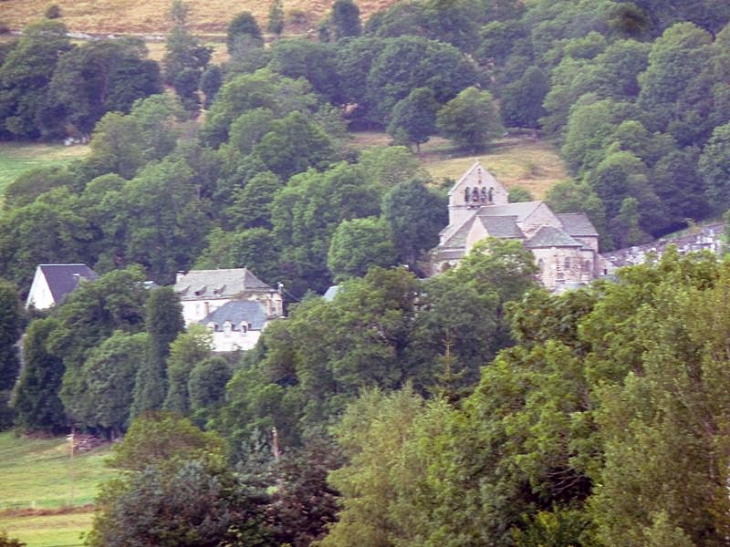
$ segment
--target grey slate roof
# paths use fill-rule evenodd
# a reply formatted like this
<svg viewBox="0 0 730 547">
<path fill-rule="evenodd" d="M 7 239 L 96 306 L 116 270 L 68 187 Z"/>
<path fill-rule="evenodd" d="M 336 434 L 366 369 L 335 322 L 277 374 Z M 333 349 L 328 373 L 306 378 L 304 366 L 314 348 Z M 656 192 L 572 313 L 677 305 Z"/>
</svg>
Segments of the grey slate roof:
<svg viewBox="0 0 730 547">
<path fill-rule="evenodd" d="M 474 222 L 475 217 L 471 217 L 460 227 L 457 230 L 449 239 L 445 241 L 442 247 L 449 248 L 458 248 L 465 247 L 468 234 Z"/>
<path fill-rule="evenodd" d="M 175 292 L 180 296 L 181 300 L 193 300 L 223 298 L 233 298 L 248 292 L 260 293 L 273 290 L 270 286 L 260 280 L 246 268 L 238 269 L 200 270 L 192 270 L 180 278 L 174 286 Z"/>
<path fill-rule="evenodd" d="M 223 324 L 227 321 L 231 322 L 233 331 L 238 331 L 240 326 L 241 322 L 246 321 L 250 326 L 250 330 L 262 330 L 266 322 L 266 315 L 264 306 L 259 302 L 251 300 L 243 301 L 232 301 L 225 304 L 198 322 L 203 325 L 211 323 L 216 323 L 216 330 L 222 330 Z"/>
<path fill-rule="evenodd" d="M 53 298 L 55 302 L 59 302 L 76 288 L 82 280 L 92 281 L 99 277 L 93 270 L 84 264 L 41 264 L 39 266 L 47 282 Z"/>
<path fill-rule="evenodd" d="M 499 238 L 523 238 L 524 235 L 517 224 L 517 216 L 480 216 L 479 219 L 482 223 L 489 234 L 491 236 Z"/>
<path fill-rule="evenodd" d="M 569 236 L 598 237 L 599 234 L 588 218 L 584 213 L 562 213 L 555 216 L 561 221 L 564 230 Z"/>
<path fill-rule="evenodd" d="M 534 201 L 530 202 L 513 203 L 505 205 L 494 205 L 484 206 L 479 209 L 476 216 L 483 217 L 510 216 L 516 217 L 516 222 L 522 222 L 534 212 L 543 202 L 541 201 Z"/>
<path fill-rule="evenodd" d="M 564 232 L 562 229 L 549 226 L 541 226 L 532 237 L 526 240 L 524 244 L 526 248 L 564 247 L 583 247 L 582 243 L 579 242 Z"/>
</svg>

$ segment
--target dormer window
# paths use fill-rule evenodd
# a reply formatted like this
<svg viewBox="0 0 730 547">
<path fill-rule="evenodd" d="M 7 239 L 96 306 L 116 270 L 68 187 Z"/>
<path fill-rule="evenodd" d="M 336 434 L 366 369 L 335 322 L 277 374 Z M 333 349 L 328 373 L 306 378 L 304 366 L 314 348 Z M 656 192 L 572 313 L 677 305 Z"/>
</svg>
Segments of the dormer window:
<svg viewBox="0 0 730 547">
<path fill-rule="evenodd" d="M 242 335 L 248 332 L 249 328 L 250 328 L 249 324 L 245 321 L 242 321 L 240 324 L 240 331 Z"/>
<path fill-rule="evenodd" d="M 206 326 L 209 330 L 214 331 L 218 330 L 217 329 L 217 325 L 216 323 L 211 321 L 212 322 L 208 322 Z"/>
<path fill-rule="evenodd" d="M 224 335 L 229 336 L 232 330 L 233 325 L 232 325 L 231 321 L 227 320 L 223 323 L 223 329 Z"/>
</svg>

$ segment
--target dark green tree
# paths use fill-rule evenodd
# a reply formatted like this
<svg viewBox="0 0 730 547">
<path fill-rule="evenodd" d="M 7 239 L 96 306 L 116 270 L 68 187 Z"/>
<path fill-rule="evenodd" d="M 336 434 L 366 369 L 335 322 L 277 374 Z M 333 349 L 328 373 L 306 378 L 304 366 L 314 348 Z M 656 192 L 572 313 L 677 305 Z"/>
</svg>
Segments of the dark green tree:
<svg viewBox="0 0 730 547">
<path fill-rule="evenodd" d="M 327 266 L 331 273 L 334 282 L 338 283 L 351 277 L 361 277 L 365 275 L 370 267 L 375 266 L 386 268 L 393 266 L 396 261 L 396 253 L 391 234 L 389 225 L 386 221 L 372 217 L 357 219 L 343 220 L 333 234 L 328 252 Z"/>
<path fill-rule="evenodd" d="M 364 173 L 357 166 L 341 163 L 321 174 L 310 170 L 293 178 L 286 187 L 276 194 L 272 207 L 273 234 L 281 252 L 280 259 L 287 274 L 284 279 L 294 284 L 289 290 L 296 295 L 301 295 L 308 288 L 324 292 L 330 281 L 326 263 L 332 235 L 340 222 L 379 214 L 379 192 L 367 183 Z"/>
<path fill-rule="evenodd" d="M 0 279 L 0 430 L 12 426 L 12 412 L 9 407 L 11 396 L 11 391 L 14 387 L 20 371 L 20 362 L 17 345 L 20 338 L 22 323 L 22 316 L 21 307 L 16 287 L 10 282 Z"/>
<path fill-rule="evenodd" d="M 336 40 L 349 37 L 358 37 L 362 32 L 360 17 L 360 11 L 354 0 L 335 0 L 332 9 L 332 23 L 334 27 Z"/>
<path fill-rule="evenodd" d="M 41 112 L 44 107 L 47 88 L 53 76 L 57 64 L 63 53 L 72 49 L 65 25 L 59 21 L 46 20 L 27 26 L 17 44 L 8 53 L 0 67 L 0 131 L 6 138 L 33 139 L 41 137 Z"/>
<path fill-rule="evenodd" d="M 0 279 L 0 392 L 6 392 L 12 389 L 18 376 L 20 367 L 19 357 L 16 345 L 20 338 L 22 323 L 22 314 L 17 289 L 11 282 Z"/>
<path fill-rule="evenodd" d="M 166 83 L 173 86 L 190 112 L 196 112 L 200 103 L 197 91 L 201 75 L 209 63 L 212 52 L 211 48 L 205 46 L 194 36 L 188 30 L 183 23 L 176 23 L 168 35 L 165 46 L 166 52 L 162 62 L 164 69 L 164 76 Z"/>
<path fill-rule="evenodd" d="M 214 64 L 210 64 L 201 75 L 200 82 L 200 89 L 204 95 L 203 107 L 206 109 L 210 108 L 214 101 L 218 92 L 223 84 L 224 76 L 223 70 L 220 65 Z"/>
<path fill-rule="evenodd" d="M 432 89 L 436 99 L 441 105 L 451 100 L 460 92 L 477 81 L 474 65 L 455 47 L 447 44 L 413 36 L 403 36 L 398 38 L 387 40 L 386 45 L 373 61 L 367 79 L 367 96 L 373 103 L 378 120 L 382 123 L 387 119 L 396 103 L 405 98 L 416 88 L 425 87 Z"/>
<path fill-rule="evenodd" d="M 271 4 L 267 21 L 267 31 L 279 37 L 283 32 L 285 23 L 284 18 L 284 13 L 282 4 L 282 0 L 274 0 Z"/>
<path fill-rule="evenodd" d="M 225 401 L 226 386 L 232 377 L 233 373 L 229 364 L 221 357 L 211 357 L 197 363 L 191 371 L 188 386 L 190 397 L 190 405 L 192 412 L 198 416 L 210 415 Z"/>
<path fill-rule="evenodd" d="M 422 253 L 436 246 L 438 242 L 438 234 L 447 222 L 443 198 L 428 189 L 423 182 L 417 179 L 412 179 L 396 185 L 384 195 L 382 203 L 383 217 L 389 223 L 400 262 L 416 269 L 418 261 Z"/>
<path fill-rule="evenodd" d="M 254 152 L 258 155 L 269 170 L 283 179 L 287 180 L 297 173 L 301 173 L 312 167 L 318 169 L 323 169 L 327 167 L 336 159 L 332 141 L 322 127 L 305 114 L 301 112 L 293 112 L 284 118 L 271 122 L 271 129 L 254 148 Z"/>
<path fill-rule="evenodd" d="M 25 431 L 42 431 L 56 433 L 63 431 L 69 424 L 59 395 L 64 375 L 64 362 L 48 350 L 48 341 L 60 324 L 57 320 L 50 318 L 34 320 L 29 326 L 24 337 L 24 357 L 25 365 L 13 395 L 12 404 L 15 414 L 15 423 Z"/>
<path fill-rule="evenodd" d="M 89 405 L 83 375 L 83 367 L 92 350 L 118 330 L 130 333 L 136 333 L 144 330 L 147 291 L 143 285 L 145 276 L 139 267 L 109 272 L 93 282 L 84 283 L 68 296 L 56 313 L 58 324 L 48 335 L 47 349 L 54 355 L 62 358 L 65 369 L 60 395 L 67 413 L 72 420 L 81 419 Z"/>
<path fill-rule="evenodd" d="M 261 30 L 256 20 L 250 12 L 244 11 L 235 16 L 228 25 L 227 32 L 227 47 L 229 54 L 234 55 L 239 47 L 249 47 L 254 44 L 259 47 L 263 45 L 263 38 Z"/>
<path fill-rule="evenodd" d="M 191 372 L 198 363 L 210 357 L 212 342 L 212 335 L 206 327 L 196 324 L 191 324 L 186 332 L 181 333 L 170 345 L 170 352 L 167 362 L 168 391 L 163 405 L 164 409 L 186 416 L 191 412 L 189 385 L 190 376 Z"/>
<path fill-rule="evenodd" d="M 469 87 L 461 92 L 439 110 L 437 118 L 437 126 L 441 135 L 451 140 L 458 148 L 469 151 L 484 150 L 493 139 L 503 134 L 504 130 L 501 123 L 497 109 L 489 92 L 485 91 L 480 91 L 474 87 Z"/>
<path fill-rule="evenodd" d="M 282 278 L 282 270 L 277 242 L 273 234 L 264 228 L 256 228 L 233 232 L 225 232 L 218 228 L 214 228 L 207 238 L 208 246 L 197 260 L 195 267 L 205 269 L 249 267 L 260 278 L 271 284 Z"/>
<path fill-rule="evenodd" d="M 147 302 L 145 323 L 149 343 L 146 360 L 138 369 L 135 385 L 132 407 L 130 413 L 133 418 L 145 412 L 162 408 L 168 390 L 167 361 L 171 344 L 184 329 L 184 323 L 182 315 L 182 306 L 177 295 L 171 287 L 162 287 L 152 291 Z"/>
<path fill-rule="evenodd" d="M 73 136 L 90 134 L 97 122 L 109 111 L 128 113 L 135 101 L 153 94 L 162 93 L 163 89 L 158 63 L 145 59 L 147 51 L 143 43 L 133 40 L 91 42 L 75 48 L 62 56 L 48 86 L 43 124 L 45 133 L 51 136 L 63 136 L 69 133 Z"/>
<path fill-rule="evenodd" d="M 128 427 L 135 386 L 135 379 L 139 368 L 146 363 L 149 342 L 147 333 L 128 334 L 122 331 L 118 331 L 92 350 L 84 364 L 82 374 L 87 397 L 88 405 L 84 413 L 82 425 L 102 431 L 110 438 L 119 437 Z"/>
<path fill-rule="evenodd" d="M 520 127 L 537 129 L 540 125 L 538 120 L 546 114 L 542 104 L 550 88 L 549 82 L 543 71 L 533 65 L 527 69 L 522 77 L 518 81 L 508 85 L 501 91 L 502 99 L 500 109 L 503 124 L 507 127 Z"/>
<path fill-rule="evenodd" d="M 272 57 L 269 68 L 291 79 L 305 78 L 311 85 L 313 89 L 330 103 L 339 104 L 343 102 L 343 94 L 340 88 L 340 79 L 337 74 L 336 63 L 336 49 L 333 45 L 320 43 L 305 39 L 284 39 L 276 41 L 270 48 Z"/>
<path fill-rule="evenodd" d="M 715 128 L 711 138 L 705 147 L 699 160 L 699 171 L 707 187 L 707 196 L 717 212 L 728 209 L 730 205 L 730 186 L 728 182 L 730 174 L 730 123 Z"/>
<path fill-rule="evenodd" d="M 239 480 L 226 465 L 223 439 L 213 434 L 201 432 L 187 420 L 171 414 L 150 415 L 135 421 L 111 461 L 111 465 L 122 470 L 122 475 L 103 484 L 92 530 L 86 539 L 87 544 L 93 546 L 118 546 L 136 544 L 207 546 L 240 543 L 255 546 L 270 545 L 263 519 L 264 504 L 267 500 L 265 493 Z"/>
<path fill-rule="evenodd" d="M 433 91 L 427 88 L 416 88 L 406 98 L 398 102 L 393 109 L 392 116 L 386 131 L 393 137 L 396 143 L 409 145 L 415 144 L 417 153 L 420 153 L 420 145 L 428 141 L 431 135 L 435 134 L 436 126 L 436 116 L 439 106 L 435 99 Z"/>
</svg>

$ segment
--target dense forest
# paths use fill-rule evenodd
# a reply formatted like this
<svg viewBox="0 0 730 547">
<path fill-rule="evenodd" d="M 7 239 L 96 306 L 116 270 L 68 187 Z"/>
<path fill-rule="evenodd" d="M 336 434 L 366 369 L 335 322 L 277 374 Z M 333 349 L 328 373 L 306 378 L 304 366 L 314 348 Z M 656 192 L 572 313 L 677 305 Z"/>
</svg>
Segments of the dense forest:
<svg viewBox="0 0 730 547">
<path fill-rule="evenodd" d="M 515 241 L 485 240 L 458 267 L 426 280 L 418 279 L 446 221 L 446 181 L 432 181 L 419 164 L 419 147 L 437 134 L 450 140 L 456 153 L 482 150 L 503 133 L 526 131 L 557 144 L 572 176 L 549 190 L 546 200 L 556 212 L 586 212 L 599 231 L 603 250 L 644 242 L 695 221 L 719 216 L 730 208 L 730 4 L 709 0 L 416 0 L 398 3 L 363 22 L 353 0 L 336 0 L 314 37 L 285 36 L 281 3 L 274 0 L 267 22 L 241 12 L 228 25 L 226 64 L 211 64 L 211 51 L 187 28 L 187 6 L 175 0 L 162 64 L 148 59 L 144 42 L 126 39 L 72 43 L 57 11 L 0 45 L 0 138 L 10 141 L 90 140 L 90 156 L 69 166 L 29 170 L 6 188 L 0 218 L 0 415 L 3 428 L 62 434 L 72 426 L 109 439 L 123 437 L 112 460 L 120 476 L 103 487 L 88 545 L 435 546 L 720 546 L 729 543 L 729 319 L 730 264 L 714 255 L 670 253 L 583 289 L 552 296 L 536 285 L 533 256 Z M 289 317 L 268 326 L 255 350 L 213 355 L 208 330 L 183 327 L 180 304 L 170 286 L 179 270 L 246 267 L 271 284 L 284 283 Z M 102 275 L 47 313 L 21 308 L 37 263 L 86 263 Z M 352 130 L 385 129 L 394 145 L 358 150 L 349 142 Z M 319 296 L 334 282 L 340 289 L 331 301 Z M 16 344 L 24 332 L 22 371 Z M 146 279 L 163 286 L 149 292 Z"/>
</svg>

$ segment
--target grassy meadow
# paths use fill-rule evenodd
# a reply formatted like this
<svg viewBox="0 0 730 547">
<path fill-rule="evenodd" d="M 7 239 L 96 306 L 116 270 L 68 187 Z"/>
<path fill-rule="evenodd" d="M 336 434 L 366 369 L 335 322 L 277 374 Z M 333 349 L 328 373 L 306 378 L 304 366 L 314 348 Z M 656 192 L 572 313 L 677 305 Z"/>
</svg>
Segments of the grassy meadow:
<svg viewBox="0 0 730 547">
<path fill-rule="evenodd" d="M 71 461 L 68 443 L 64 437 L 46 439 L 17 437 L 12 433 L 1 433 L 0 439 L 0 529 L 6 530 L 10 536 L 19 538 L 31 547 L 46 547 L 78 544 L 79 534 L 90 527 L 92 516 L 92 505 L 100 482 L 114 476 L 115 472 L 105 466 L 103 462 L 110 450 L 107 446 L 81 454 L 76 454 Z"/>
<path fill-rule="evenodd" d="M 448 140 L 438 137 L 433 137 L 421 147 L 421 160 L 425 168 L 437 182 L 444 178 L 458 179 L 475 161 L 479 161 L 487 169 L 508 189 L 515 186 L 520 186 L 530 191 L 535 199 L 542 199 L 549 188 L 555 183 L 567 177 L 565 167 L 555 148 L 547 141 L 538 140 L 527 137 L 508 137 L 495 141 L 486 152 L 475 154 L 464 154 L 453 149 Z M 372 146 L 386 146 L 392 141 L 387 134 L 376 132 L 359 132 L 354 134 L 352 146 L 357 149 Z"/>
<path fill-rule="evenodd" d="M 52 144 L 0 143 L 0 196 L 5 187 L 22 173 L 33 168 L 67 164 L 86 155 L 89 150 L 88 146 L 71 146 L 67 147 L 60 144 Z"/>
<path fill-rule="evenodd" d="M 48 4 L 57 4 L 61 9 L 64 22 L 71 31 L 94 33 L 156 35 L 167 33 L 171 25 L 166 15 L 170 8 L 171 0 L 129 0 L 122 2 L 114 0 L 5 0 L 0 5 L 0 20 L 14 30 L 18 30 L 27 24 L 42 17 Z M 186 0 L 190 7 L 188 23 L 192 31 L 198 34 L 224 35 L 229 21 L 237 14 L 243 11 L 251 11 L 261 27 L 265 28 L 272 0 Z M 299 33 L 306 32 L 324 18 L 331 8 L 333 0 L 282 0 L 286 24 L 285 33 Z M 375 12 L 393 5 L 396 0 L 357 0 L 363 19 Z"/>
</svg>

